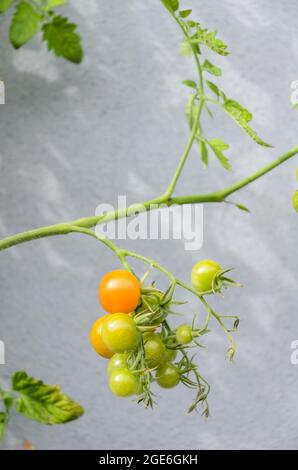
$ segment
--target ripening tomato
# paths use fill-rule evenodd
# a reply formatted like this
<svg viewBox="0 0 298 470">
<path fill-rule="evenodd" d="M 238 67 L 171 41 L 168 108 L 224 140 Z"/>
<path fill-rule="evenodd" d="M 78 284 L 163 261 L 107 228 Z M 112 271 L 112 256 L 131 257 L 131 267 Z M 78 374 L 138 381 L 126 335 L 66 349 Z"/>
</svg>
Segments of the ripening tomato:
<svg viewBox="0 0 298 470">
<path fill-rule="evenodd" d="M 127 270 L 115 270 L 106 274 L 99 283 L 99 288 L 98 293 L 99 297 L 99 301 L 102 306 L 107 312 L 112 313 L 122 312 L 123 313 L 129 313 L 136 309 L 140 301 L 141 289 L 139 279 Z"/>
<path fill-rule="evenodd" d="M 151 368 L 155 367 L 164 362 L 165 358 L 166 348 L 163 342 L 160 337 L 156 334 L 152 334 L 145 337 L 144 342 L 145 358 L 148 365 Z"/>
<path fill-rule="evenodd" d="M 111 315 L 106 315 L 102 317 L 96 320 L 96 321 L 93 325 L 90 332 L 90 340 L 93 347 L 96 352 L 100 355 L 105 358 L 110 358 L 112 357 L 114 353 L 110 350 L 107 347 L 104 342 L 102 338 L 102 326 L 105 319 L 105 318 L 110 316 Z"/>
<path fill-rule="evenodd" d="M 182 326 L 178 326 L 176 330 L 176 338 L 178 343 L 181 344 L 187 344 L 191 342 L 193 338 L 193 331 L 191 326 L 189 325 L 180 325 Z"/>
<path fill-rule="evenodd" d="M 121 353 L 117 353 L 113 355 L 113 356 L 109 361 L 107 368 L 108 377 L 109 376 L 110 376 L 112 372 L 113 372 L 118 369 L 119 370 L 120 369 L 127 368 L 127 362 L 129 355 L 129 353 L 119 354 Z"/>
<path fill-rule="evenodd" d="M 166 388 L 172 388 L 178 385 L 178 384 L 180 380 L 180 376 L 179 371 L 177 367 L 171 363 L 165 363 L 158 367 L 157 371 L 156 372 L 156 378 L 157 382 L 161 387 Z"/>
<path fill-rule="evenodd" d="M 202 260 L 194 265 L 191 274 L 191 281 L 193 286 L 197 291 L 201 293 L 211 291 L 214 278 L 222 269 L 220 265 L 214 261 L 210 260 Z"/>
<path fill-rule="evenodd" d="M 126 368 L 118 369 L 113 371 L 110 376 L 109 383 L 110 388 L 113 394 L 120 397 L 127 397 L 138 393 L 140 386 L 138 376 L 130 371 Z"/>
<path fill-rule="evenodd" d="M 133 351 L 137 346 L 141 339 L 141 335 L 138 329 L 134 320 L 128 315 L 124 313 L 115 313 L 112 315 L 108 315 L 106 316 L 102 326 L 102 337 L 104 342 L 109 349 L 115 353 L 121 353 Z"/>
</svg>

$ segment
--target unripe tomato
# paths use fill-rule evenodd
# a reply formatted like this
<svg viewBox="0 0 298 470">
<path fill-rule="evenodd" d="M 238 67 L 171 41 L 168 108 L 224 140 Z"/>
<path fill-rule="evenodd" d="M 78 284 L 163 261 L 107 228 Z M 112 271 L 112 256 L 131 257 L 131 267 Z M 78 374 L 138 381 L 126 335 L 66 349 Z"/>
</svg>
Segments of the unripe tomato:
<svg viewBox="0 0 298 470">
<path fill-rule="evenodd" d="M 166 348 L 165 357 L 165 362 L 172 362 L 176 359 L 177 355 L 177 350 L 173 349 Z"/>
<path fill-rule="evenodd" d="M 139 304 L 141 292 L 140 283 L 136 276 L 125 270 L 115 270 L 106 274 L 99 283 L 99 287 L 98 294 L 100 303 L 105 310 L 110 313 L 115 313 L 119 312 L 126 313 L 132 312 Z"/>
<path fill-rule="evenodd" d="M 215 277 L 222 269 L 220 265 L 214 261 L 210 260 L 202 260 L 194 265 L 191 274 L 191 281 L 194 289 L 201 293 L 212 290 L 212 284 Z"/>
<path fill-rule="evenodd" d="M 133 351 L 136 347 L 141 339 L 141 335 L 137 328 L 135 321 L 131 317 L 124 313 L 115 313 L 112 315 L 107 315 L 103 323 L 102 328 L 102 337 L 104 342 L 109 349 L 115 353 L 121 353 Z"/>
<path fill-rule="evenodd" d="M 160 366 L 159 366 L 156 372 L 156 378 L 157 382 L 161 387 L 166 388 L 173 388 L 178 385 L 178 384 L 180 380 L 180 376 L 179 371 L 177 367 L 170 363 L 166 363 Z"/>
<path fill-rule="evenodd" d="M 129 355 L 128 353 L 121 354 L 117 353 L 119 354 L 114 354 L 112 358 L 110 359 L 108 363 L 107 370 L 108 376 L 110 376 L 112 372 L 113 372 L 118 369 L 119 370 L 120 369 L 127 368 L 127 362 Z"/>
<path fill-rule="evenodd" d="M 176 330 L 176 338 L 178 343 L 181 344 L 187 344 L 191 342 L 193 338 L 193 336 L 192 327 L 189 325 L 180 325 L 182 326 L 178 326 Z"/>
<path fill-rule="evenodd" d="M 126 368 L 118 369 L 113 371 L 110 376 L 109 383 L 110 388 L 113 394 L 120 397 L 127 397 L 138 393 L 140 385 L 137 375 L 131 372 Z"/>
<path fill-rule="evenodd" d="M 104 321 L 106 317 L 109 317 L 109 315 L 105 315 L 105 316 L 99 318 L 93 325 L 90 332 L 90 340 L 93 347 L 96 352 L 100 355 L 105 358 L 110 358 L 112 357 L 114 353 L 110 350 L 107 347 L 104 342 L 102 338 L 102 326 Z"/>
<path fill-rule="evenodd" d="M 156 334 L 151 334 L 145 338 L 144 348 L 145 350 L 145 358 L 148 365 L 151 368 L 155 367 L 164 362 L 165 358 L 166 348 L 160 337 Z"/>
</svg>

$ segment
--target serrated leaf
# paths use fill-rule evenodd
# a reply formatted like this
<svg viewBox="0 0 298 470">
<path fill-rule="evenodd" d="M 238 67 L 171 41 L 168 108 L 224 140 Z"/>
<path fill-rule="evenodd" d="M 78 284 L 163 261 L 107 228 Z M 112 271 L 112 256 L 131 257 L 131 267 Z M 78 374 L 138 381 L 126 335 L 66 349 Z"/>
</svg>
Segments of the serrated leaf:
<svg viewBox="0 0 298 470">
<path fill-rule="evenodd" d="M 161 1 L 166 8 L 172 13 L 173 13 L 178 10 L 179 6 L 179 1 L 177 0 L 161 0 Z"/>
<path fill-rule="evenodd" d="M 210 61 L 206 60 L 205 60 L 203 64 L 203 70 L 204 70 L 211 74 L 215 76 L 221 76 L 222 72 L 220 68 L 211 63 Z"/>
<path fill-rule="evenodd" d="M 223 108 L 235 121 L 254 141 L 260 145 L 266 147 L 273 147 L 261 139 L 254 130 L 250 127 L 248 123 L 252 120 L 252 114 L 246 109 L 240 105 L 237 101 L 228 99 L 223 103 Z"/>
<path fill-rule="evenodd" d="M 191 38 L 191 40 L 195 43 L 203 44 L 209 48 L 213 51 L 220 55 L 225 56 L 229 54 L 226 43 L 220 39 L 216 37 L 218 32 L 214 31 L 208 31 L 207 29 L 203 29 L 199 24 L 197 27 L 197 31 Z"/>
<path fill-rule="evenodd" d="M 14 0 L 0 0 L 0 13 L 2 13 L 8 10 L 9 8 L 12 4 Z"/>
<path fill-rule="evenodd" d="M 298 211 L 298 190 L 296 190 L 293 195 L 292 201 L 294 209 L 295 209 L 297 213 Z"/>
<path fill-rule="evenodd" d="M 192 12 L 192 10 L 190 9 L 185 9 L 187 10 L 183 10 L 179 11 L 179 15 L 181 18 L 185 18 L 189 16 Z"/>
<path fill-rule="evenodd" d="M 81 45 L 81 38 L 76 32 L 77 25 L 68 22 L 67 18 L 60 16 L 54 16 L 51 22 L 44 24 L 42 28 L 43 30 L 43 40 L 47 42 L 49 50 L 53 50 L 58 57 L 62 56 L 66 59 L 74 63 L 81 63 L 83 56 L 83 51 Z"/>
<path fill-rule="evenodd" d="M 201 157 L 201 159 L 203 163 L 207 168 L 208 164 L 208 149 L 205 143 L 201 139 L 200 143 Z"/>
<path fill-rule="evenodd" d="M 27 418 L 32 419 L 41 423 L 50 425 L 64 423 L 71 421 L 80 417 L 84 412 L 83 408 L 66 395 L 61 392 L 60 386 L 56 385 L 53 386 L 44 384 L 41 380 L 29 376 L 23 371 L 18 371 L 12 377 L 12 389 L 20 394 L 16 402 L 16 410 L 20 413 L 24 414 Z"/>
<path fill-rule="evenodd" d="M 49 11 L 55 8 L 63 5 L 67 3 L 69 1 L 67 0 L 48 0 L 47 3 L 44 8 L 47 11 Z"/>
<path fill-rule="evenodd" d="M 7 413 L 3 412 L 0 412 L 0 442 L 4 437 L 8 422 L 8 417 Z"/>
<path fill-rule="evenodd" d="M 181 43 L 180 48 L 180 52 L 182 56 L 188 57 L 192 55 L 193 53 L 192 47 L 191 46 L 187 40 L 185 40 Z"/>
<path fill-rule="evenodd" d="M 182 83 L 183 84 L 191 88 L 197 89 L 197 85 L 196 82 L 195 82 L 191 80 L 186 80 L 182 81 Z"/>
<path fill-rule="evenodd" d="M 10 40 L 13 46 L 17 49 L 30 40 L 38 31 L 41 18 L 39 14 L 35 11 L 31 4 L 26 2 L 22 2 L 17 5 L 16 10 L 11 23 L 9 33 Z"/>
<path fill-rule="evenodd" d="M 228 149 L 229 145 L 219 139 L 214 139 L 210 141 L 209 140 L 208 144 L 217 158 L 221 164 L 226 170 L 231 171 L 232 167 L 229 162 L 228 158 L 223 154 L 223 151 Z"/>
</svg>

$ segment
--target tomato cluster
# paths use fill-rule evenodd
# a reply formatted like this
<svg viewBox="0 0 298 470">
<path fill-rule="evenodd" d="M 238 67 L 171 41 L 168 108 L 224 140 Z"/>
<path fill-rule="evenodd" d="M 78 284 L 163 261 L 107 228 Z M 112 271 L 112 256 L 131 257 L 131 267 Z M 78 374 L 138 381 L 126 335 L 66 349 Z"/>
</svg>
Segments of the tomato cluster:
<svg viewBox="0 0 298 470">
<path fill-rule="evenodd" d="M 193 371 L 198 379 L 197 367 L 188 357 L 186 348 L 190 347 L 190 343 L 195 346 L 197 337 L 203 335 L 204 331 L 196 328 L 192 325 L 181 325 L 172 331 L 166 317 L 173 312 L 171 307 L 179 302 L 172 301 L 172 288 L 163 293 L 152 284 L 146 287 L 134 274 L 127 270 L 115 270 L 106 274 L 100 281 L 98 291 L 99 302 L 107 313 L 95 321 L 91 329 L 90 336 L 91 343 L 95 351 L 101 356 L 108 359 L 107 371 L 110 389 L 115 396 L 124 397 L 136 395 L 139 402 L 143 401 L 148 406 L 153 404 L 153 394 L 151 390 L 152 383 L 157 383 L 160 387 L 168 389 L 176 387 L 180 383 L 193 388 L 198 385 L 188 376 Z M 198 293 L 206 294 L 214 292 L 219 288 L 222 271 L 218 263 L 208 260 L 195 264 L 191 276 L 193 287 Z"/>
</svg>

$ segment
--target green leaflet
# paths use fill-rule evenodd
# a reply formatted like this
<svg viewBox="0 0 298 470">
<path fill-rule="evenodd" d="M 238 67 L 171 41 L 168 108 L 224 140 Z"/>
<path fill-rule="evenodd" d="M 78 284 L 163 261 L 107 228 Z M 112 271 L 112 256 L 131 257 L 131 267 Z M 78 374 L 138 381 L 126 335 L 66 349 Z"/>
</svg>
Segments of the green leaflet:
<svg viewBox="0 0 298 470">
<path fill-rule="evenodd" d="M 184 40 L 180 45 L 180 51 L 181 55 L 182 55 L 186 57 L 192 56 L 193 52 L 192 48 L 188 41 L 186 40 Z"/>
<path fill-rule="evenodd" d="M 0 0 L 0 13 L 2 13 L 8 10 L 8 8 L 12 5 L 13 1 L 14 0 Z"/>
<path fill-rule="evenodd" d="M 295 209 L 297 213 L 298 211 L 298 190 L 296 190 L 293 195 L 292 201 L 294 209 Z"/>
<path fill-rule="evenodd" d="M 183 82 L 182 80 L 182 84 L 191 88 L 197 89 L 197 86 L 196 82 L 195 82 L 191 80 L 184 80 Z"/>
<path fill-rule="evenodd" d="M 18 4 L 10 26 L 9 36 L 12 44 L 16 49 L 20 47 L 31 39 L 38 31 L 41 18 L 30 4 L 26 2 L 22 2 Z"/>
<path fill-rule="evenodd" d="M 223 154 L 223 151 L 227 150 L 229 147 L 229 145 L 223 141 L 219 139 L 214 139 L 209 141 L 208 140 L 208 145 L 212 150 L 214 154 L 225 169 L 230 171 L 233 169 L 232 168 L 227 157 Z"/>
<path fill-rule="evenodd" d="M 204 70 L 213 75 L 217 76 L 221 76 L 222 72 L 220 68 L 212 64 L 210 61 L 206 60 L 205 60 L 202 67 L 203 69 Z"/>
<path fill-rule="evenodd" d="M 83 51 L 81 45 L 81 37 L 75 32 L 77 25 L 68 22 L 67 18 L 60 16 L 54 16 L 51 22 L 44 24 L 42 28 L 43 32 L 43 40 L 47 42 L 49 50 L 53 50 L 58 57 L 61 56 L 74 63 L 81 63 L 83 56 Z"/>
<path fill-rule="evenodd" d="M 68 0 L 48 0 L 47 3 L 44 8 L 47 11 L 51 10 L 62 5 L 66 4 Z"/>
<path fill-rule="evenodd" d="M 237 101 L 228 99 L 224 103 L 222 107 L 249 136 L 257 143 L 262 146 L 267 147 L 273 147 L 261 139 L 252 128 L 248 124 L 252 118 L 252 114 L 246 109 L 240 105 Z"/>
<path fill-rule="evenodd" d="M 201 159 L 203 163 L 207 168 L 208 164 L 208 149 L 204 141 L 201 140 L 200 142 L 201 158 Z"/>
<path fill-rule="evenodd" d="M 8 420 L 8 416 L 6 412 L 0 412 L 0 442 L 3 438 L 7 427 Z"/>
<path fill-rule="evenodd" d="M 195 94 L 190 94 L 189 97 L 185 107 L 185 112 L 189 125 L 190 129 L 192 129 L 195 117 L 195 113 L 197 108 L 197 106 L 194 102 Z"/>
<path fill-rule="evenodd" d="M 181 18 L 185 18 L 189 16 L 192 12 L 192 10 L 190 9 L 185 9 L 187 10 L 183 10 L 179 11 L 179 15 Z"/>
<path fill-rule="evenodd" d="M 206 80 L 206 83 L 209 88 L 216 96 L 218 99 L 221 95 L 221 93 L 219 89 L 216 84 L 215 84 L 212 82 L 208 80 Z"/>
<path fill-rule="evenodd" d="M 206 46 L 218 54 L 224 56 L 228 55 L 229 53 L 227 49 L 227 44 L 223 41 L 216 37 L 217 33 L 216 31 L 209 31 L 206 29 L 202 29 L 200 25 L 197 25 L 197 31 L 191 38 L 192 42 L 202 44 Z"/>
<path fill-rule="evenodd" d="M 67 396 L 62 393 L 58 385 L 51 386 L 45 384 L 40 380 L 29 376 L 23 371 L 15 373 L 12 377 L 12 389 L 20 394 L 16 401 L 16 410 L 24 415 L 28 418 L 32 419 L 41 423 L 50 425 L 64 423 L 79 418 L 84 412 L 82 407 Z"/>
<path fill-rule="evenodd" d="M 245 212 L 250 213 L 250 209 L 244 205 L 243 204 L 235 203 L 235 206 L 239 209 Z"/>
<path fill-rule="evenodd" d="M 174 13 L 177 9 L 178 11 L 179 5 L 179 1 L 177 0 L 161 0 L 161 1 L 166 8 L 172 13 Z"/>
</svg>

